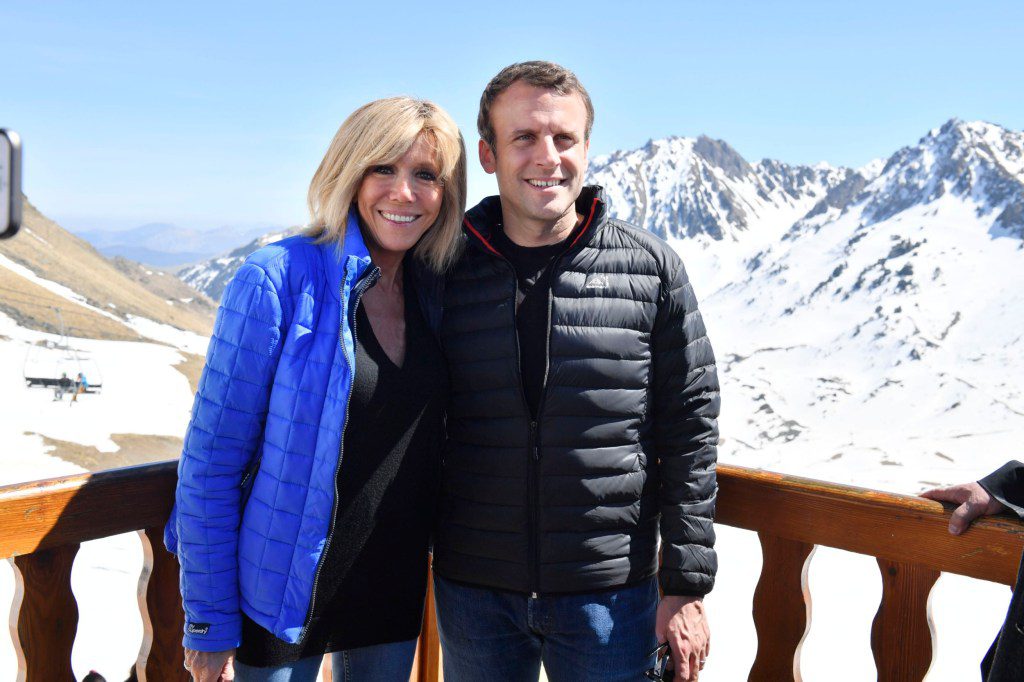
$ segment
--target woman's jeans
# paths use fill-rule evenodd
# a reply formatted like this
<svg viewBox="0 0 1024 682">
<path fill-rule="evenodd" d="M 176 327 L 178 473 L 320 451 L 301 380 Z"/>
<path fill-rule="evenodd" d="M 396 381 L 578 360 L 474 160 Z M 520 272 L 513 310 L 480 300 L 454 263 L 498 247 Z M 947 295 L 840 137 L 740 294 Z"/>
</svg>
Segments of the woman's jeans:
<svg viewBox="0 0 1024 682">
<path fill-rule="evenodd" d="M 435 574 L 434 580 L 439 632 L 442 645 L 445 682 L 476 682 L 484 680 L 499 680 L 503 682 L 536 682 L 542 661 L 550 682 L 636 682 L 644 680 L 644 671 L 654 666 L 655 658 L 648 655 L 657 646 L 654 631 L 659 596 L 656 578 L 652 578 L 632 586 L 596 593 L 541 596 L 537 597 L 468 586 L 445 580 Z"/>
<path fill-rule="evenodd" d="M 332 653 L 333 682 L 408 682 L 416 650 L 417 640 L 406 641 L 351 649 Z M 317 679 L 323 656 L 314 656 L 273 668 L 251 667 L 235 661 L 236 682 L 313 682 Z"/>
</svg>

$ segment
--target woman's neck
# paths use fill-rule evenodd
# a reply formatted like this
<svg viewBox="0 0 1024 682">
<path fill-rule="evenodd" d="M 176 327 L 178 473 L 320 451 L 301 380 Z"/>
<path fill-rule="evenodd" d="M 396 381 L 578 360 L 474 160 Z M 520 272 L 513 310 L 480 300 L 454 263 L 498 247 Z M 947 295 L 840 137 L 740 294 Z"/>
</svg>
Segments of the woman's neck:
<svg viewBox="0 0 1024 682">
<path fill-rule="evenodd" d="M 387 251 L 383 251 L 368 246 L 373 263 L 377 266 L 381 274 L 375 288 L 383 292 L 393 293 L 402 291 L 402 270 L 404 253 L 398 253 Z"/>
</svg>

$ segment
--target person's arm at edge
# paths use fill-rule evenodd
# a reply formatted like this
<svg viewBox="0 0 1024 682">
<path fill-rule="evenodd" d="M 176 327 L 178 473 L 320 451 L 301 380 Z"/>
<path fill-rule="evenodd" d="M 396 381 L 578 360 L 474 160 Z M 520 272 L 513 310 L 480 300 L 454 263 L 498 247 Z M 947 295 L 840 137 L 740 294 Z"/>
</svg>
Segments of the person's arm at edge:
<svg viewBox="0 0 1024 682">
<path fill-rule="evenodd" d="M 1024 463 L 1015 460 L 1006 463 L 1001 467 L 978 481 L 979 485 L 1009 510 L 1016 514 L 1020 519 L 1024 521 Z"/>
<path fill-rule="evenodd" d="M 1011 511 L 1024 521 L 1024 464 L 1017 461 L 1010 461 L 997 470 L 977 481 L 923 491 L 920 496 L 933 500 L 952 503 L 958 505 L 951 515 L 949 526 L 949 532 L 954 535 L 961 535 L 977 517 Z"/>
</svg>

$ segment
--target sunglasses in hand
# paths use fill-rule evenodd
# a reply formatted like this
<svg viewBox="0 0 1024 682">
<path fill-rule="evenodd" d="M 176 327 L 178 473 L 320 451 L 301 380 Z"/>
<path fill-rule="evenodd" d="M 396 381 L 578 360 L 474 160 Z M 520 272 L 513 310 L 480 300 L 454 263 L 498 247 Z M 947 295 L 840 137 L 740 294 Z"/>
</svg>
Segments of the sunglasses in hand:
<svg viewBox="0 0 1024 682">
<path fill-rule="evenodd" d="M 647 679 L 657 682 L 673 682 L 675 679 L 675 669 L 667 667 L 671 660 L 668 641 L 660 644 L 652 651 L 648 655 L 648 657 L 654 655 L 658 656 L 655 667 L 650 669 L 645 672 Z"/>
</svg>

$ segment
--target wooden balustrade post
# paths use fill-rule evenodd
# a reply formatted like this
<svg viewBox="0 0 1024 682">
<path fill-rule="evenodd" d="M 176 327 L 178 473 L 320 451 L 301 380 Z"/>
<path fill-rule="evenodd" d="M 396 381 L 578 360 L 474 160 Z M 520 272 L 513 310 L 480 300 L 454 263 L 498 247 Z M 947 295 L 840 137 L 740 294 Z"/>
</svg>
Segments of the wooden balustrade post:
<svg viewBox="0 0 1024 682">
<path fill-rule="evenodd" d="M 142 644 L 136 664 L 136 671 L 140 682 L 155 681 L 175 681 L 187 682 L 192 678 L 184 668 L 184 651 L 181 643 L 184 625 L 184 618 L 179 587 L 179 565 L 175 556 L 167 551 L 163 544 L 163 527 L 155 527 L 139 531 L 144 553 L 144 562 L 138 589 L 138 600 L 144 628 Z"/>
<path fill-rule="evenodd" d="M 807 572 L 815 545 L 759 532 L 763 558 L 762 569 L 753 600 L 753 617 L 758 640 L 757 653 L 748 678 L 749 682 L 800 682 L 800 649 L 810 625 L 811 601 L 807 583 Z"/>
<path fill-rule="evenodd" d="M 427 589 L 421 633 L 418 642 L 410 682 L 442 682 L 443 678 L 439 635 L 437 627 L 433 585 L 432 571 L 428 576 Z"/>
<path fill-rule="evenodd" d="M 15 596 L 12 608 L 12 632 L 19 665 L 18 682 L 63 681 L 75 682 L 71 664 L 71 657 L 78 621 L 78 607 L 71 589 L 70 580 L 74 559 L 80 547 L 77 543 L 52 548 L 14 557 L 15 577 Z"/>
<path fill-rule="evenodd" d="M 896 562 L 878 558 L 883 587 L 881 602 L 872 625 L 871 642 L 879 682 L 922 681 L 932 663 L 934 630 L 928 607 L 929 595 L 941 572 L 921 565 Z"/>
</svg>

